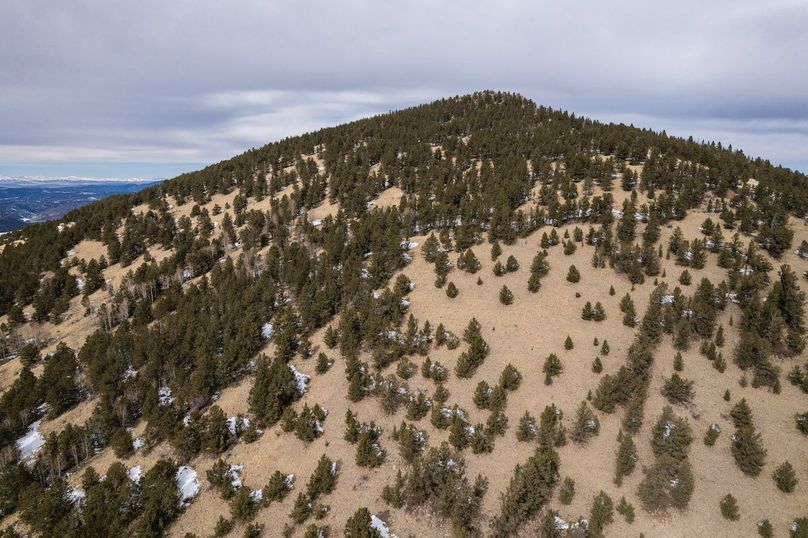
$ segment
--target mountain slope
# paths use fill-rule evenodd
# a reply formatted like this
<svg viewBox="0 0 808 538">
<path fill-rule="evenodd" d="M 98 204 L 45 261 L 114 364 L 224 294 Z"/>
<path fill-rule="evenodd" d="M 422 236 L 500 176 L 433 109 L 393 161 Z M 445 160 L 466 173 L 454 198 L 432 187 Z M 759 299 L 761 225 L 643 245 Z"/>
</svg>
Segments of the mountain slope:
<svg viewBox="0 0 808 538">
<path fill-rule="evenodd" d="M 42 533 L 118 535 L 212 535 L 221 515 L 241 530 L 252 520 L 269 536 L 351 532 L 368 527 L 376 514 L 398 535 L 532 534 L 553 525 L 551 509 L 570 522 L 584 515 L 593 534 L 749 534 L 765 518 L 781 531 L 804 514 L 808 463 L 796 413 L 805 413 L 804 297 L 798 290 L 808 254 L 808 187 L 805 176 L 735 152 L 624 126 L 607 125 L 540 107 L 517 95 L 485 92 L 441 101 L 285 140 L 132 195 L 119 196 L 70 212 L 61 222 L 36 225 L 5 236 L 0 261 L 0 312 L 5 334 L 0 377 L 4 459 L 3 524 Z M 14 440 L 37 433 L 59 435 L 18 467 Z M 770 475 L 788 459 L 800 480 L 792 494 L 780 491 Z M 602 489 L 616 508 L 622 496 L 635 507 L 633 524 L 617 513 L 609 524 Z M 738 499 L 739 519 L 723 520 L 718 503 L 730 492 Z M 714 423 L 722 431 L 711 447 L 701 440 Z M 575 480 L 575 495 L 562 504 L 565 477 Z M 103 483 L 86 474 L 89 466 L 109 477 Z M 618 445 L 624 477 L 616 481 Z"/>
</svg>

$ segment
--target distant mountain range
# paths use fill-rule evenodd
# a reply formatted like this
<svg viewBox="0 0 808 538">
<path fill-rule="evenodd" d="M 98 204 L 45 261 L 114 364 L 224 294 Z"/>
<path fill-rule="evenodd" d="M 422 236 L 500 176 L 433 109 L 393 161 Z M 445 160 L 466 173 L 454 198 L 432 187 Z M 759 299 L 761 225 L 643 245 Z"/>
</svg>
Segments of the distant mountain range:
<svg viewBox="0 0 808 538">
<path fill-rule="evenodd" d="M 140 179 L 101 179 L 72 177 L 56 178 L 26 177 L 0 177 L 0 233 L 12 231 L 29 223 L 40 222 L 58 218 L 73 209 L 114 194 L 135 192 L 159 182 L 158 180 Z"/>
</svg>

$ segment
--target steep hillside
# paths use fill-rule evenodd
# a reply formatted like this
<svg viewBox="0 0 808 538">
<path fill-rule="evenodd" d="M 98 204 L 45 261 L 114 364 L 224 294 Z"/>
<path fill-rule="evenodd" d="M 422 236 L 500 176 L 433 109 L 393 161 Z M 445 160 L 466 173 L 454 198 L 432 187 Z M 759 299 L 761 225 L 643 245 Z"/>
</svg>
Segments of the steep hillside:
<svg viewBox="0 0 808 538">
<path fill-rule="evenodd" d="M 808 534 L 808 355 L 805 350 L 803 274 L 808 274 L 808 177 L 729 149 L 620 125 L 607 125 L 538 106 L 518 95 L 484 92 L 424 105 L 281 141 L 140 192 L 110 198 L 2 237 L 0 256 L 0 456 L 0 526 L 44 536 L 381 536 L 572 535 L 725 536 Z"/>
</svg>

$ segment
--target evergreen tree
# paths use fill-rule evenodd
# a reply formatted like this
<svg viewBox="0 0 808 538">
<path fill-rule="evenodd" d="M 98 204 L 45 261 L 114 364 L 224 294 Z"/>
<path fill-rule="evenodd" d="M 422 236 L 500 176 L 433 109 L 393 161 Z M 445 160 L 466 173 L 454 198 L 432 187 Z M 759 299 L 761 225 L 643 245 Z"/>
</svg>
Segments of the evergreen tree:
<svg viewBox="0 0 808 538">
<path fill-rule="evenodd" d="M 733 521 L 737 521 L 740 517 L 738 511 L 737 499 L 730 494 L 725 495 L 720 502 L 720 511 L 722 515 L 725 519 Z"/>
<path fill-rule="evenodd" d="M 773 478 L 778 488 L 785 493 L 792 493 L 798 481 L 793 466 L 787 461 L 786 461 L 777 467 L 773 474 Z"/>
</svg>

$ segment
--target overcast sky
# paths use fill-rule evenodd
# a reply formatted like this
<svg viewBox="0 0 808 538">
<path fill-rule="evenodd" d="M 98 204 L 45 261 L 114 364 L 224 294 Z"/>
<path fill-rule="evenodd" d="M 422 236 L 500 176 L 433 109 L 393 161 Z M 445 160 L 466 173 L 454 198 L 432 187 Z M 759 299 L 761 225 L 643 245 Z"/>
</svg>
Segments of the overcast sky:
<svg viewBox="0 0 808 538">
<path fill-rule="evenodd" d="M 0 5 L 0 175 L 169 177 L 290 135 L 446 96 L 486 89 L 518 91 L 536 102 L 609 121 L 621 121 L 700 139 L 719 140 L 784 165 L 808 171 L 808 1 L 690 1 L 667 2 L 603 0 L 573 2 L 442 0 L 399 1 L 143 0 L 125 2 L 87 1 L 1 0 Z"/>
</svg>

